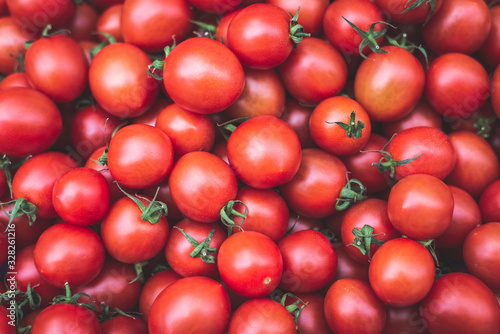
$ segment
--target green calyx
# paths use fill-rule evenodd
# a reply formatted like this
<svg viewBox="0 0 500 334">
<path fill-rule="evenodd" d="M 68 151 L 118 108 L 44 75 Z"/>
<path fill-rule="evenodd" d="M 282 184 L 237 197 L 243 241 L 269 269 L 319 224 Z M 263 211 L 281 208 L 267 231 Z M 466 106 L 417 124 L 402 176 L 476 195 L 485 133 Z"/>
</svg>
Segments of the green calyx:
<svg viewBox="0 0 500 334">
<path fill-rule="evenodd" d="M 152 224 L 158 223 L 162 217 L 167 215 L 168 209 L 166 204 L 162 202 L 155 200 L 159 192 L 160 188 L 158 188 L 152 201 L 145 197 L 137 195 L 133 196 L 124 191 L 119 185 L 115 180 L 115 182 L 120 190 L 138 206 L 142 213 L 140 217 L 144 221 L 148 221 Z M 141 200 L 142 199 L 149 203 L 147 207 Z"/>
<path fill-rule="evenodd" d="M 418 46 L 414 44 L 407 40 L 407 34 L 405 33 L 401 33 L 403 34 L 396 36 L 398 37 L 392 38 L 386 35 L 386 38 L 390 45 L 402 48 L 412 53 L 412 52 L 416 50 L 420 51 L 423 55 L 426 62 L 426 68 L 428 68 L 429 64 L 427 52 L 424 47 L 420 45 Z"/>
<path fill-rule="evenodd" d="M 362 57 L 366 59 L 372 59 L 365 56 L 362 51 L 367 45 L 374 53 L 389 53 L 385 50 L 380 48 L 376 40 L 378 38 L 386 34 L 387 26 L 393 27 L 391 28 L 396 28 L 396 27 L 386 22 L 382 21 L 376 22 L 371 24 L 368 31 L 364 31 L 359 28 L 354 24 L 348 20 L 343 16 L 341 17 L 360 35 L 363 39 L 359 46 L 359 52 Z M 384 29 L 375 32 L 375 26 L 378 24 L 383 24 L 385 25 Z"/>
<path fill-rule="evenodd" d="M 24 198 L 18 198 L 17 200 L 13 200 L 5 203 L 0 203 L 5 214 L 9 217 L 9 221 L 5 230 L 5 232 L 8 231 L 12 223 L 13 219 L 19 217 L 23 215 L 27 216 L 29 220 L 29 224 L 31 227 L 36 220 L 37 207 Z M 10 204 L 14 204 L 14 207 L 8 212 L 4 210 L 3 205 L 8 205 Z"/>
<path fill-rule="evenodd" d="M 310 32 L 305 34 L 303 26 L 298 23 L 298 19 L 299 15 L 300 7 L 299 7 L 296 12 L 293 16 L 289 10 L 290 17 L 291 15 L 290 24 L 290 29 L 289 36 L 292 40 L 294 43 L 294 48 L 296 48 L 303 38 L 311 36 Z"/>
<path fill-rule="evenodd" d="M 245 121 L 249 120 L 249 118 L 247 117 L 241 117 L 243 118 L 238 118 L 230 120 L 221 124 L 217 124 L 218 128 L 221 132 L 221 133 L 227 141 L 234 130 Z"/>
<path fill-rule="evenodd" d="M 215 231 L 216 226 L 215 223 L 213 227 L 204 241 L 200 243 L 182 229 L 176 226 L 174 228 L 178 229 L 185 237 L 191 244 L 195 249 L 189 254 L 193 258 L 200 258 L 203 262 L 208 263 L 215 263 L 215 259 L 214 255 L 217 250 L 217 248 L 209 246 Z"/>
<path fill-rule="evenodd" d="M 105 47 L 111 44 L 113 44 L 117 42 L 116 40 L 111 34 L 103 32 L 98 32 L 97 34 L 104 36 L 105 38 L 102 42 L 94 47 L 90 50 L 90 54 L 92 59 Z"/>
<path fill-rule="evenodd" d="M 22 325 L 22 321 L 24 317 L 24 310 L 28 308 L 33 311 L 39 309 L 41 305 L 41 296 L 33 289 L 39 285 L 32 287 L 30 283 L 28 284 L 26 292 L 23 292 L 18 289 L 17 288 L 17 283 L 13 283 L 16 285 L 16 290 L 14 291 L 10 290 L 0 294 L 0 304 L 12 303 L 14 308 L 16 324 L 17 333 L 29 333 L 31 326 L 23 327 Z"/>
<path fill-rule="evenodd" d="M 242 225 L 247 216 L 248 209 L 246 205 L 242 201 L 236 200 L 232 200 L 227 203 L 220 211 L 221 221 L 224 225 L 228 227 L 228 236 L 230 236 L 234 227 L 238 228 L 241 231 L 243 231 Z M 244 205 L 244 212 L 242 213 L 234 209 L 234 205 L 238 203 Z M 234 216 L 241 218 L 240 222 L 237 224 L 234 220 Z"/>
<path fill-rule="evenodd" d="M 335 207 L 337 211 L 341 211 L 347 209 L 351 205 L 355 203 L 359 202 L 367 198 L 366 194 L 367 190 L 365 186 L 357 179 L 351 179 L 347 178 L 347 183 L 341 191 L 338 199 L 337 199 Z"/>
<path fill-rule="evenodd" d="M 370 249 L 372 244 L 380 246 L 385 242 L 375 238 L 376 236 L 384 234 L 384 233 L 373 234 L 374 228 L 371 226 L 365 224 L 361 229 L 355 228 L 351 231 L 355 237 L 353 243 L 348 246 L 353 246 L 357 248 L 363 255 L 368 255 L 369 258 L 371 258 Z"/>
<path fill-rule="evenodd" d="M 66 33 L 70 34 L 72 32 L 68 29 L 62 29 L 51 32 L 50 31 L 52 28 L 53 27 L 49 24 L 47 24 L 43 30 L 41 36 L 41 38 L 46 38 L 57 35 L 61 34 Z M 25 49 L 27 49 L 37 40 L 29 40 L 25 42 Z"/>
<path fill-rule="evenodd" d="M 172 46 L 167 46 L 164 48 L 164 52 L 165 56 L 161 59 L 158 59 L 154 60 L 152 64 L 148 65 L 147 71 L 148 75 L 148 77 L 153 77 L 157 80 L 162 81 L 163 79 L 163 70 L 165 62 L 165 60 L 176 46 L 176 41 L 174 36 L 173 38 L 173 42 Z"/>
<path fill-rule="evenodd" d="M 426 24 L 433 15 L 435 11 L 435 0 L 416 0 L 412 5 L 408 6 L 412 0 L 408 0 L 405 6 L 407 8 L 399 14 L 403 14 L 408 12 L 418 7 L 427 3 L 428 3 L 431 9 L 430 13 L 423 24 L 424 25 Z"/>
<path fill-rule="evenodd" d="M 194 32 L 198 37 L 202 37 L 209 38 L 215 40 L 215 35 L 217 28 L 216 26 L 199 21 L 193 20 L 189 20 L 189 22 L 193 23 L 193 24 L 198 26 L 203 30 L 200 32 L 198 31 Z"/>
<path fill-rule="evenodd" d="M 489 138 L 492 129 L 492 125 L 497 119 L 496 115 L 488 118 L 487 118 L 481 115 L 478 115 L 475 120 L 473 126 L 477 131 L 476 133 L 484 138 Z"/>
<path fill-rule="evenodd" d="M 362 135 L 362 131 L 365 126 L 365 125 L 360 119 L 356 124 L 355 116 L 356 112 L 355 110 L 351 112 L 350 117 L 349 123 L 337 122 L 330 122 L 326 121 L 326 123 L 331 124 L 336 124 L 346 131 L 346 136 L 349 138 L 359 139 Z"/>
<path fill-rule="evenodd" d="M 288 292 L 282 295 L 280 302 L 292 316 L 294 320 L 297 332 L 297 333 L 301 334 L 298 328 L 298 323 L 301 313 L 304 308 L 308 303 L 302 300 L 296 296 L 291 293 Z M 294 299 L 294 302 L 288 305 L 286 305 L 286 298 L 290 298 Z"/>
<path fill-rule="evenodd" d="M 85 297 L 92 301 L 92 299 L 88 294 L 84 293 L 80 293 L 72 294 L 72 293 L 69 285 L 67 281 L 65 284 L 65 295 L 60 295 L 53 298 L 52 304 L 62 304 L 62 303 L 82 306 L 92 311 L 95 310 L 95 305 L 91 303 L 86 303 L 78 302 L 79 297 Z"/>
<path fill-rule="evenodd" d="M 18 168 L 32 156 L 29 156 L 16 163 L 12 163 L 10 159 L 10 158 L 5 155 L 3 155 L 3 156 L 0 160 L 0 170 L 4 172 L 9 190 L 10 194 L 10 197 L 13 198 L 12 185 L 12 175 L 11 171 Z"/>
</svg>

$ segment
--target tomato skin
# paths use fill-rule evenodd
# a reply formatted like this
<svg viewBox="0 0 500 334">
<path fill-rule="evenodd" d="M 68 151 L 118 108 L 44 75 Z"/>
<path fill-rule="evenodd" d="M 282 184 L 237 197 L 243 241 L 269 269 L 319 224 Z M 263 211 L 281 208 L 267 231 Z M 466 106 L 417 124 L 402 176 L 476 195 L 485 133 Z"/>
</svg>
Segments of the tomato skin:
<svg viewBox="0 0 500 334">
<path fill-rule="evenodd" d="M 57 333 L 62 333 L 67 334 L 71 333 L 78 334 L 102 334 L 101 326 L 95 314 L 91 311 L 83 306 L 74 304 L 55 304 L 46 308 L 38 315 L 33 324 L 30 332 L 34 334 Z"/>
<path fill-rule="evenodd" d="M 259 116 L 246 121 L 242 124 L 230 135 L 227 146 L 227 150 L 229 162 L 235 173 L 244 183 L 252 187 L 260 189 L 266 189 L 278 186 L 284 184 L 292 179 L 299 169 L 301 158 L 301 150 L 300 143 L 297 136 L 288 124 L 276 117 L 272 116 Z"/>
<path fill-rule="evenodd" d="M 188 0 L 190 4 L 204 12 L 217 14 L 219 15 L 233 10 L 241 4 L 242 0 Z"/>
<path fill-rule="evenodd" d="M 13 87 L 0 90 L 0 126 L 3 130 L 0 135 L 0 154 L 4 154 L 15 158 L 19 158 L 40 153 L 51 147 L 56 141 L 62 130 L 62 119 L 58 108 L 50 99 L 43 94 L 33 89 L 21 87 Z"/>
<path fill-rule="evenodd" d="M 142 319 L 147 323 L 152 305 L 158 295 L 168 286 L 174 282 L 182 278 L 179 274 L 172 270 L 167 269 L 159 272 L 155 274 L 147 280 L 142 288 L 140 295 L 139 302 L 139 310 L 141 314 Z"/>
<path fill-rule="evenodd" d="M 169 185 L 168 186 L 169 178 L 168 175 L 163 181 L 156 185 L 148 188 L 143 189 L 143 193 L 153 199 L 156 194 L 156 201 L 162 202 L 166 204 L 168 209 L 167 216 L 166 216 L 170 223 L 171 222 L 178 221 L 184 218 L 183 214 L 180 211 L 177 207 L 172 198 Z M 158 195 L 156 193 L 159 187 Z"/>
<path fill-rule="evenodd" d="M 306 230 L 293 233 L 281 240 L 278 245 L 280 251 L 283 259 L 283 273 L 279 287 L 291 293 L 306 293 L 316 291 L 322 288 L 332 280 L 335 274 L 337 266 L 337 257 L 329 239 L 320 232 L 312 230 Z"/>
<path fill-rule="evenodd" d="M 492 77 L 491 78 L 491 98 L 490 96 L 491 103 L 496 115 L 500 115 L 500 66 L 497 66 L 493 73 Z"/>
<path fill-rule="evenodd" d="M 92 93 L 98 103 L 108 112 L 120 118 L 131 118 L 139 116 L 146 112 L 155 103 L 159 90 L 159 85 L 153 77 L 149 77 L 146 70 L 151 61 L 145 52 L 135 46 L 125 43 L 115 43 L 105 47 L 94 57 L 89 68 L 89 82 Z"/>
<path fill-rule="evenodd" d="M 450 273 L 438 278 L 434 284 L 430 292 L 420 304 L 420 313 L 425 324 L 429 331 L 434 334 L 441 334 L 454 332 L 466 334 L 480 333 L 489 334 L 497 334 L 500 330 L 500 307 L 493 293 L 487 286 L 474 276 L 463 273 Z"/>
<path fill-rule="evenodd" d="M 196 221 L 208 223 L 214 222 L 220 219 L 220 211 L 228 202 L 236 198 L 238 187 L 237 179 L 232 169 L 221 159 L 211 153 L 200 151 L 188 153 L 181 157 L 174 166 L 170 175 L 169 181 L 169 185 L 172 197 L 179 210 L 186 216 Z"/>
<path fill-rule="evenodd" d="M 19 87 L 32 88 L 32 87 L 28 80 L 26 73 L 22 72 L 14 72 L 5 77 L 0 83 L 0 88 L 15 87 Z"/>
<path fill-rule="evenodd" d="M 329 289 L 325 297 L 324 306 L 325 314 L 328 325 L 333 332 L 338 334 L 357 333 L 380 333 L 384 326 L 386 318 L 386 313 L 384 305 L 377 297 L 370 286 L 366 283 L 355 279 L 342 279 L 335 282 Z"/>
<path fill-rule="evenodd" d="M 223 282 L 233 291 L 242 296 L 249 298 L 257 298 L 265 296 L 275 289 L 279 285 L 283 270 L 283 260 L 278 246 L 268 237 L 258 232 L 250 231 L 233 234 L 221 245 L 217 259 L 218 269 Z"/>
<path fill-rule="evenodd" d="M 496 6 L 492 6 L 489 10 L 491 17 L 491 28 L 488 35 L 486 39 L 478 51 L 478 57 L 481 61 L 487 67 L 491 69 L 495 69 L 500 63 L 500 8 Z"/>
<path fill-rule="evenodd" d="M 416 304 L 411 306 L 400 308 L 402 307 L 386 307 L 386 313 L 387 317 L 385 326 L 381 334 L 426 334 L 430 333 L 427 331 L 419 313 L 419 306 L 420 305 Z"/>
<path fill-rule="evenodd" d="M 125 186 L 135 189 L 146 188 L 154 185 L 162 181 L 168 175 L 172 168 L 173 162 L 173 147 L 170 139 L 164 132 L 157 128 L 148 125 L 140 124 L 133 124 L 120 129 L 113 137 L 109 144 L 108 161 L 109 170 L 114 179 L 119 183 Z"/>
<path fill-rule="evenodd" d="M 210 114 L 218 112 L 228 107 L 238 99 L 245 87 L 245 77 L 243 67 L 233 52 L 224 45 L 208 38 L 199 37 L 186 40 L 175 47 L 166 58 L 163 73 L 163 81 L 166 91 L 173 101 L 186 110 L 203 114 Z"/>
<path fill-rule="evenodd" d="M 425 2 L 420 5 L 416 8 L 411 10 L 406 13 L 402 13 L 404 10 L 416 2 L 416 0 L 411 1 L 403 0 L 375 0 L 374 3 L 383 11 L 389 16 L 392 22 L 408 24 L 414 24 L 421 23 L 425 22 L 431 13 L 431 8 L 430 4 Z M 436 0 L 434 4 L 434 15 L 438 12 L 443 2 L 442 0 Z"/>
<path fill-rule="evenodd" d="M 124 42 L 124 40 L 122 32 L 121 19 L 123 8 L 123 4 L 117 4 L 109 7 L 101 13 L 97 22 L 96 31 L 100 33 L 98 36 L 99 40 L 103 41 L 106 37 L 101 33 L 105 33 L 109 34 L 116 39 L 117 42 Z"/>
<path fill-rule="evenodd" d="M 347 251 L 342 242 L 337 242 L 332 244 L 338 259 L 338 264 L 336 272 L 333 281 L 337 281 L 344 278 L 350 278 L 355 279 L 369 283 L 368 272 L 369 265 L 356 261 Z"/>
<path fill-rule="evenodd" d="M 206 333 L 221 334 L 225 332 L 229 322 L 231 309 L 228 295 L 221 284 L 209 278 L 203 277 L 187 277 L 179 280 L 171 284 L 160 293 L 154 302 L 152 306 L 148 322 L 149 330 L 150 334 L 196 333 Z"/>
<path fill-rule="evenodd" d="M 306 294 L 297 294 L 296 297 L 300 298 L 303 302 L 308 304 L 302 309 L 298 322 L 298 329 L 301 334 L 330 334 L 332 333 L 328 326 L 326 321 L 326 317 L 324 311 L 324 306 L 325 296 L 319 293 L 310 293 Z M 294 302 L 293 298 L 291 302 Z"/>
<path fill-rule="evenodd" d="M 89 282 L 99 274 L 104 263 L 105 252 L 102 241 L 96 232 L 85 226 L 79 226 L 67 223 L 58 223 L 48 228 L 40 237 L 35 245 L 34 254 L 34 262 L 41 276 L 51 284 L 57 287 L 64 287 L 66 281 L 71 286 L 78 286 Z"/>
<path fill-rule="evenodd" d="M 0 38 L 0 73 L 5 74 L 11 74 L 19 64 L 18 60 L 10 55 L 24 55 L 26 51 L 24 43 L 32 38 L 32 35 L 23 30 L 11 16 L 7 16 L 5 17 L 0 17 L 0 36 L 8 36 L 8 38 Z"/>
<path fill-rule="evenodd" d="M 229 323 L 228 334 L 249 334 L 253 333 L 268 334 L 287 334 L 296 332 L 296 325 L 291 315 L 283 305 L 271 299 L 263 298 L 254 298 L 242 304 L 233 314 Z"/>
<path fill-rule="evenodd" d="M 434 281 L 435 271 L 434 261 L 429 251 L 418 242 L 408 238 L 397 238 L 388 241 L 381 246 L 374 255 L 369 267 L 369 277 L 370 283 L 376 295 L 386 304 L 391 306 L 402 307 L 414 305 L 425 297 L 432 287 Z"/>
<path fill-rule="evenodd" d="M 102 330 L 102 334 L 148 334 L 148 329 L 146 323 L 140 318 L 135 317 L 131 318 L 128 316 L 120 315 L 108 320 L 101 323 Z"/>
<path fill-rule="evenodd" d="M 92 32 L 96 30 L 96 25 L 99 18 L 99 14 L 93 6 L 88 3 L 83 3 L 77 7 L 75 15 L 68 29 L 71 31 L 71 38 L 77 42 L 84 41 L 91 41 L 96 39 Z"/>
<path fill-rule="evenodd" d="M 286 102 L 284 111 L 280 118 L 290 125 L 294 131 L 296 133 L 301 145 L 301 148 L 305 148 L 314 147 L 315 144 L 310 135 L 309 126 L 309 120 L 313 110 L 313 108 L 301 105 L 298 101 L 290 98 Z"/>
<path fill-rule="evenodd" d="M 483 192 L 479 200 L 479 207 L 481 211 L 481 216 L 484 223 L 492 222 L 496 222 L 500 221 L 500 180 L 496 180 L 489 185 Z"/>
<path fill-rule="evenodd" d="M 9 318 L 10 312 L 6 306 L 0 305 L 0 320 L 1 318 L 0 325 L 0 331 L 5 334 L 16 334 L 17 332 L 16 327 L 9 324 L 9 321 L 11 321 L 10 316 Z"/>
<path fill-rule="evenodd" d="M 121 19 L 122 31 L 125 42 L 136 46 L 149 53 L 162 52 L 164 47 L 173 43 L 173 34 L 178 42 L 184 40 L 191 31 L 193 26 L 190 20 L 193 20 L 193 13 L 187 0 L 151 0 L 146 2 L 138 0 L 129 0 L 124 3 Z"/>
<path fill-rule="evenodd" d="M 297 22 L 302 25 L 306 33 L 309 33 L 313 36 L 318 36 L 322 31 L 322 23 L 324 14 L 329 5 L 329 0 L 316 0 L 312 1 L 296 0 L 268 0 L 267 3 L 272 4 L 292 13 L 293 15 L 300 7 L 300 14 Z"/>
</svg>

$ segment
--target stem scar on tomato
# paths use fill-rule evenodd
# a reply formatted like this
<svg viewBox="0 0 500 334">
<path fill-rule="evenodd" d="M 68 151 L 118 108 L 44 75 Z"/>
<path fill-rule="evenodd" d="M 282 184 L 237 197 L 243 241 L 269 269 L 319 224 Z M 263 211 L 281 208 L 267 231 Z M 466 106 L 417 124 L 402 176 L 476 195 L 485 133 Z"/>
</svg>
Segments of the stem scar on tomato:
<svg viewBox="0 0 500 334">
<path fill-rule="evenodd" d="M 217 252 L 217 248 L 209 246 L 216 229 L 216 225 L 215 224 L 209 233 L 205 240 L 201 243 L 188 234 L 182 229 L 176 226 L 173 227 L 181 231 L 181 232 L 194 248 L 194 250 L 189 254 L 193 258 L 200 258 L 203 262 L 208 263 L 215 263 L 215 258 L 213 255 Z"/>
<path fill-rule="evenodd" d="M 375 60 L 365 56 L 362 51 L 367 45 L 374 53 L 387 53 L 387 50 L 381 49 L 376 40 L 378 38 L 384 35 L 387 30 L 387 25 L 395 29 L 396 27 L 386 22 L 382 21 L 376 22 L 371 24 L 368 31 L 364 31 L 359 28 L 354 24 L 348 20 L 343 16 L 341 17 L 360 35 L 363 39 L 359 46 L 359 53 L 363 58 L 368 59 Z M 386 25 L 383 30 L 375 31 L 375 25 L 382 24 Z"/>
<path fill-rule="evenodd" d="M 362 131 L 365 126 L 365 124 L 360 120 L 358 120 L 357 124 L 355 118 L 356 112 L 355 110 L 351 112 L 350 117 L 349 123 L 337 122 L 332 122 L 326 121 L 327 124 L 336 124 L 346 131 L 346 136 L 349 138 L 359 139 L 362 135 Z"/>
</svg>

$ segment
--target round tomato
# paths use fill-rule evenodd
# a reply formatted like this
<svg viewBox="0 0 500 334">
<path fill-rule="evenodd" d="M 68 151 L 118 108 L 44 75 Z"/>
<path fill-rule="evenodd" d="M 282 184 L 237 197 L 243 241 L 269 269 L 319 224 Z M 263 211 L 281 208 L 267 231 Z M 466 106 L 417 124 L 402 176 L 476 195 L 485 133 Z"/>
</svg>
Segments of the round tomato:
<svg viewBox="0 0 500 334">
<path fill-rule="evenodd" d="M 408 24 L 414 24 L 426 22 L 430 16 L 435 14 L 440 8 L 443 2 L 442 0 L 432 0 L 432 2 L 423 2 L 417 3 L 417 0 L 374 0 L 375 4 L 389 17 L 392 22 Z M 415 8 L 411 8 L 417 4 L 419 5 Z"/>
<path fill-rule="evenodd" d="M 489 9 L 491 17 L 491 28 L 489 33 L 486 39 L 478 51 L 478 57 L 484 65 L 491 69 L 495 69 L 500 63 L 500 7 L 496 6 L 493 6 Z"/>
<path fill-rule="evenodd" d="M 32 87 L 28 80 L 26 73 L 22 72 L 14 72 L 5 77 L 0 83 L 0 88 L 15 87 L 19 87 L 32 88 Z"/>
<path fill-rule="evenodd" d="M 307 148 L 316 146 L 310 135 L 309 126 L 309 122 L 313 109 L 312 107 L 302 105 L 297 101 L 289 97 L 286 102 L 284 111 L 280 118 L 290 125 L 294 131 L 297 135 L 300 142 L 302 148 Z"/>
<path fill-rule="evenodd" d="M 122 31 L 121 19 L 123 8 L 123 4 L 118 4 L 111 6 L 104 10 L 99 17 L 95 30 L 99 33 L 98 37 L 101 41 L 107 38 L 106 35 L 107 34 L 111 35 L 117 42 L 124 42 Z"/>
<path fill-rule="evenodd" d="M 338 262 L 337 270 L 333 282 L 345 278 L 350 278 L 360 280 L 369 283 L 368 272 L 369 265 L 356 261 L 347 251 L 342 242 L 337 242 L 333 244 L 335 252 L 337 256 Z"/>
<path fill-rule="evenodd" d="M 96 25 L 99 18 L 99 14 L 97 10 L 89 3 L 84 2 L 77 6 L 75 15 L 69 27 L 71 33 L 70 35 L 72 39 L 78 42 L 83 41 L 88 41 L 95 40 L 95 36 L 93 33 L 96 29 Z"/>
<path fill-rule="evenodd" d="M 323 16 L 329 4 L 329 0 L 268 0 L 267 3 L 270 3 L 294 14 L 300 7 L 300 14 L 297 22 L 304 27 L 304 31 L 314 36 L 318 36 L 322 31 Z"/>
<path fill-rule="evenodd" d="M 479 200 L 480 215 L 482 218 L 483 222 L 500 222 L 500 180 L 496 180 L 489 185 L 483 192 Z"/>
<path fill-rule="evenodd" d="M 102 334 L 148 334 L 148 329 L 146 323 L 141 318 L 128 316 L 124 315 L 119 315 L 111 319 L 105 321 L 101 323 Z"/>
<path fill-rule="evenodd" d="M 172 270 L 168 269 L 159 272 L 150 277 L 145 283 L 141 291 L 139 301 L 139 310 L 141 314 L 142 319 L 148 322 L 149 314 L 153 303 L 158 295 L 168 286 L 174 282 L 182 278 L 183 277 Z"/>
<path fill-rule="evenodd" d="M 36 318 L 32 326 L 30 333 L 34 334 L 57 333 L 90 334 L 102 334 L 101 326 L 97 317 L 92 311 L 78 304 L 55 304 L 44 309 Z"/>
<path fill-rule="evenodd" d="M 0 17 L 0 40 L 0 73 L 5 74 L 10 74 L 16 71 L 14 70 L 19 67 L 19 60 L 11 55 L 20 56 L 25 54 L 26 50 L 24 44 L 33 37 L 33 36 L 26 31 L 10 16 L 6 16 L 4 17 Z"/>
</svg>

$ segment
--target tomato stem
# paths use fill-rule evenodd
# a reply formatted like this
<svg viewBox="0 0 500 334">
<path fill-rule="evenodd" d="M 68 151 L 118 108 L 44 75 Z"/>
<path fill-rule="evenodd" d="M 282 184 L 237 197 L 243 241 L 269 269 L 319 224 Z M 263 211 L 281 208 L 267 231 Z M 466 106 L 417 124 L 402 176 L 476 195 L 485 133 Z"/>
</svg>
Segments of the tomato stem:
<svg viewBox="0 0 500 334">
<path fill-rule="evenodd" d="M 102 42 L 94 47 L 90 50 L 91 59 L 92 59 L 105 47 L 111 44 L 113 44 L 117 42 L 115 38 L 110 34 L 105 32 L 97 32 L 94 34 L 98 34 L 104 36 L 105 38 Z"/>
<path fill-rule="evenodd" d="M 429 3 L 431 9 L 430 13 L 423 24 L 424 25 L 426 24 L 433 15 L 435 10 L 435 0 L 419 0 L 415 1 L 412 5 L 408 6 L 412 0 L 408 0 L 405 6 L 406 8 L 405 10 L 400 13 L 401 14 L 407 13 L 408 12 L 426 3 Z"/>
<path fill-rule="evenodd" d="M 346 185 L 342 189 L 338 198 L 335 206 L 338 212 L 346 209 L 352 204 L 363 200 L 367 198 L 366 194 L 367 190 L 365 186 L 357 179 L 349 179 L 347 176 L 347 181 Z"/>
<path fill-rule="evenodd" d="M 154 60 L 152 64 L 148 65 L 147 69 L 148 77 L 154 76 L 153 77 L 157 80 L 162 81 L 163 79 L 163 72 L 165 61 L 165 60 L 176 46 L 176 43 L 175 36 L 171 36 L 173 37 L 173 42 L 172 46 L 167 46 L 164 48 L 164 52 L 165 56 L 161 59 L 158 59 Z M 157 71 L 161 73 L 160 75 L 156 73 Z"/>
<path fill-rule="evenodd" d="M 386 33 L 387 26 L 393 27 L 392 28 L 396 29 L 396 27 L 386 22 L 382 21 L 376 22 L 371 24 L 368 31 L 364 31 L 359 28 L 354 24 L 348 20 L 343 16 L 341 17 L 360 35 L 363 39 L 359 46 L 359 53 L 363 58 L 368 59 L 375 60 L 365 56 L 362 51 L 367 45 L 374 53 L 389 53 L 385 50 L 380 48 L 376 40 L 378 38 L 382 36 Z M 385 25 L 384 29 L 375 32 L 375 24 L 383 24 Z"/>
<path fill-rule="evenodd" d="M 0 205 L 5 214 L 9 217 L 9 221 L 5 230 L 5 232 L 8 230 L 14 218 L 21 217 L 19 216 L 26 215 L 29 220 L 29 224 L 31 227 L 36 220 L 37 207 L 24 198 L 18 198 L 18 199 L 3 203 L 0 203 Z M 10 204 L 14 204 L 13 209 L 8 212 L 3 208 L 4 205 L 8 205 Z"/>
<path fill-rule="evenodd" d="M 289 10 L 290 17 L 291 15 L 290 26 L 290 31 L 289 36 L 292 40 L 294 43 L 294 48 L 296 48 L 303 38 L 311 36 L 310 32 L 305 34 L 303 26 L 298 23 L 298 20 L 300 8 L 299 6 L 296 12 L 293 16 Z"/>
<path fill-rule="evenodd" d="M 120 190 L 138 206 L 142 213 L 140 217 L 143 221 L 148 221 L 152 224 L 158 223 L 162 217 L 167 215 L 168 209 L 166 204 L 162 202 L 156 200 L 157 196 L 159 192 L 160 188 L 158 187 L 154 197 L 151 201 L 145 197 L 137 195 L 133 196 L 124 191 L 116 181 L 114 181 L 117 185 Z M 149 203 L 147 207 L 140 199 L 147 201 Z"/>
<path fill-rule="evenodd" d="M 196 32 L 194 33 L 199 36 L 197 37 L 202 37 L 209 38 L 215 40 L 216 26 L 199 21 L 194 20 L 190 20 L 188 21 L 202 28 L 202 33 Z"/>
<path fill-rule="evenodd" d="M 308 303 L 302 300 L 296 296 L 291 293 L 287 292 L 286 291 L 281 298 L 280 302 L 292 316 L 294 320 L 297 332 L 297 333 L 301 334 L 298 327 L 298 323 L 301 313 L 304 308 Z M 287 297 L 289 297 L 296 300 L 294 302 L 288 305 L 286 305 L 286 301 Z"/>
<path fill-rule="evenodd" d="M 81 296 L 88 298 L 91 302 L 92 298 L 88 294 L 84 293 L 77 293 L 73 295 L 69 285 L 67 281 L 65 284 L 65 295 L 59 295 L 54 297 L 52 303 L 53 304 L 63 304 L 61 303 L 68 304 L 79 305 L 84 307 L 92 311 L 95 310 L 95 305 L 91 303 L 84 303 L 78 302 L 78 300 Z"/>
<path fill-rule="evenodd" d="M 217 124 L 217 125 L 225 139 L 228 140 L 230 135 L 235 131 L 237 127 L 249 119 L 248 117 L 241 117 L 243 118 L 238 118 L 230 120 L 221 124 Z"/>
<path fill-rule="evenodd" d="M 360 119 L 356 124 L 355 116 L 356 112 L 355 110 L 351 112 L 350 117 L 349 123 L 337 122 L 332 122 L 326 121 L 327 124 L 336 124 L 346 131 L 346 136 L 349 138 L 359 139 L 362 135 L 362 131 L 365 126 L 365 125 Z"/>
<path fill-rule="evenodd" d="M 217 248 L 209 246 L 213 236 L 216 228 L 216 224 L 215 223 L 205 240 L 201 243 L 188 234 L 182 229 L 176 226 L 173 227 L 181 231 L 181 232 L 194 248 L 194 250 L 189 254 L 193 258 L 201 258 L 202 261 L 206 263 L 215 263 L 215 258 L 213 255 L 217 252 Z"/>
<path fill-rule="evenodd" d="M 230 200 L 220 211 L 221 221 L 224 225 L 228 227 L 228 237 L 232 234 L 233 227 L 237 227 L 241 231 L 243 231 L 242 225 L 247 216 L 247 207 L 242 201 L 236 200 Z M 236 203 L 242 204 L 244 207 L 244 211 L 245 212 L 241 213 L 233 208 Z M 241 218 L 240 224 L 236 224 L 233 219 L 233 215 Z"/>
<path fill-rule="evenodd" d="M 371 260 L 371 256 L 370 249 L 372 244 L 380 246 L 385 242 L 376 238 L 376 236 L 386 234 L 384 233 L 373 234 L 374 229 L 372 226 L 365 224 L 361 229 L 353 228 L 352 233 L 355 237 L 352 244 L 347 245 L 349 246 L 353 246 L 357 248 L 363 255 L 367 255 Z"/>
<path fill-rule="evenodd" d="M 0 304 L 3 304 L 5 302 L 13 302 L 14 311 L 16 316 L 16 325 L 19 333 L 24 332 L 28 332 L 22 328 L 22 321 L 24 317 L 23 309 L 25 310 L 27 306 L 32 310 L 40 309 L 41 302 L 41 298 L 39 294 L 33 289 L 39 285 L 31 287 L 31 283 L 28 283 L 26 292 L 20 291 L 17 287 L 17 282 L 14 282 L 16 288 L 15 292 L 10 290 L 0 294 Z"/>
<path fill-rule="evenodd" d="M 418 50 L 423 54 L 426 64 L 426 68 L 428 68 L 429 64 L 427 52 L 422 46 L 418 46 L 410 42 L 406 39 L 407 37 L 407 33 L 403 33 L 395 38 L 392 38 L 386 35 L 386 38 L 390 45 L 391 45 L 402 48 L 410 52 L 413 52 L 414 50 Z M 399 41 L 398 43 L 398 39 L 402 39 Z"/>
<path fill-rule="evenodd" d="M 493 116 L 489 118 L 487 118 L 481 115 L 477 115 L 474 123 L 473 126 L 477 131 L 476 133 L 486 139 L 489 138 L 492 127 L 491 125 L 497 120 L 497 116 Z"/>
</svg>

